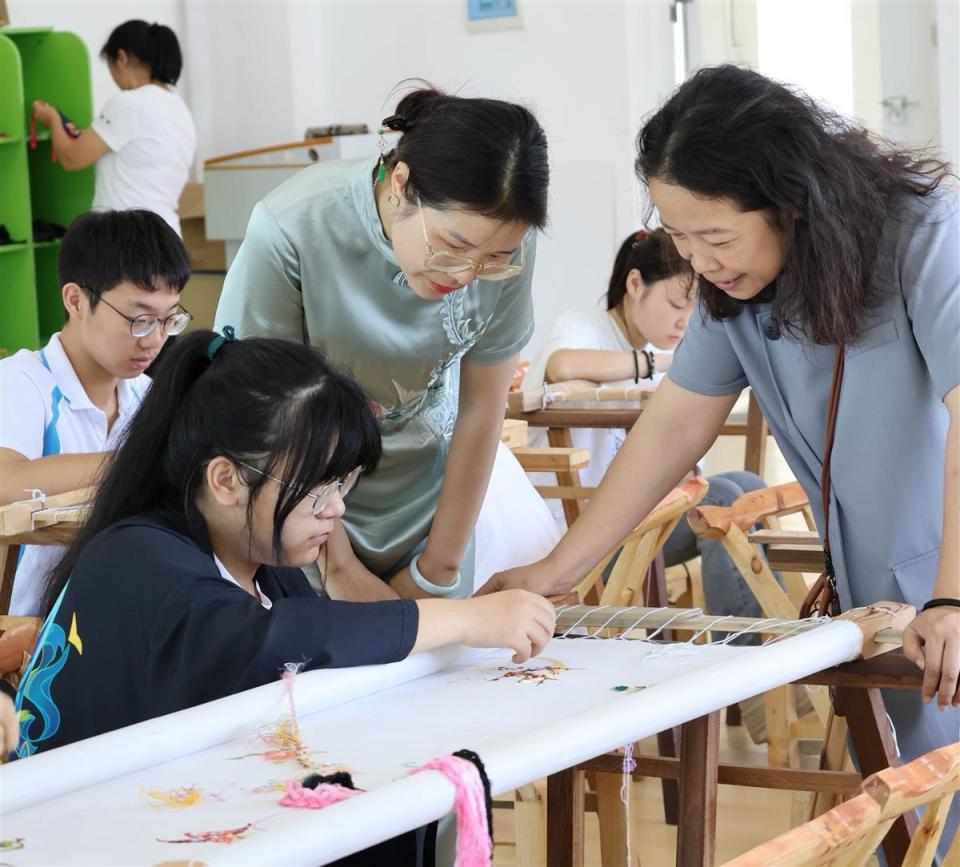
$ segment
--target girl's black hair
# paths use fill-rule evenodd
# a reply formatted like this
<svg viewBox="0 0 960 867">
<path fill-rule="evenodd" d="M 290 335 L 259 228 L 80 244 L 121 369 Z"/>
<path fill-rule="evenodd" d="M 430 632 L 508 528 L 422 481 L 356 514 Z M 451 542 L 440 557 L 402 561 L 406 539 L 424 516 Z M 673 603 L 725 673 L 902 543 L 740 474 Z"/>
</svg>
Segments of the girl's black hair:
<svg viewBox="0 0 960 867">
<path fill-rule="evenodd" d="M 160 363 L 152 386 L 126 432 L 125 440 L 107 464 L 88 518 L 58 566 L 49 574 L 44 593 L 44 613 L 49 612 L 69 578 L 85 546 L 99 533 L 123 518 L 160 511 L 194 540 L 206 536 L 205 522 L 195 503 L 204 485 L 205 467 L 218 455 L 233 460 L 250 491 L 248 520 L 267 473 L 283 481 L 273 517 L 273 548 L 279 559 L 283 522 L 306 494 L 325 482 L 342 477 L 358 466 L 368 473 L 379 463 L 381 438 L 368 398 L 354 380 L 333 368 L 315 348 L 279 339 L 257 338 L 224 342 L 210 361 L 208 351 L 216 333 L 199 329 L 180 338 Z M 247 469 L 238 462 L 249 464 L 262 472 Z"/>
<path fill-rule="evenodd" d="M 622 243 L 615 259 L 606 296 L 606 304 L 608 311 L 620 307 L 626 294 L 626 280 L 631 270 L 638 270 L 645 286 L 649 287 L 655 282 L 680 275 L 689 276 L 688 294 L 695 289 L 694 273 L 690 264 L 680 256 L 673 242 L 662 228 L 650 232 L 642 231 L 631 233 Z"/>
<path fill-rule="evenodd" d="M 101 50 L 100 55 L 102 59 L 116 62 L 121 49 L 149 68 L 152 80 L 165 84 L 175 85 L 181 75 L 182 67 L 182 57 L 179 42 L 173 30 L 165 25 L 134 19 L 122 23 L 113 30 Z"/>
<path fill-rule="evenodd" d="M 465 98 L 447 94 L 428 86 L 413 91 L 401 99 L 387 125 L 403 132 L 396 146 L 384 159 L 390 169 L 402 160 L 411 169 L 404 195 L 409 203 L 415 204 L 418 196 L 423 204 L 440 209 L 458 205 L 495 219 L 541 228 L 546 225 L 549 172 L 546 135 L 533 114 L 523 106 L 495 99 Z"/>
<path fill-rule="evenodd" d="M 190 259 L 182 240 L 163 218 L 146 209 L 90 211 L 76 218 L 63 236 L 59 251 L 58 270 L 60 285 L 75 283 L 82 287 L 89 300 L 91 309 L 96 308 L 102 294 L 127 281 L 146 291 L 166 291 L 180 293 L 190 275 Z"/>
<path fill-rule="evenodd" d="M 811 98 L 748 69 L 725 65 L 701 70 L 684 83 L 642 127 L 637 138 L 636 172 L 642 181 L 655 179 L 681 187 L 699 196 L 728 199 L 743 211 L 767 211 L 771 221 L 784 231 L 789 251 L 774 290 L 774 314 L 785 330 L 822 344 L 854 343 L 861 327 L 864 310 L 877 302 L 872 282 L 889 220 L 897 217 L 904 196 L 930 196 L 950 170 L 945 162 L 877 140 L 868 131 L 817 104 Z M 737 315 L 744 306 L 701 277 L 700 298 L 712 316 L 719 319 Z"/>
</svg>

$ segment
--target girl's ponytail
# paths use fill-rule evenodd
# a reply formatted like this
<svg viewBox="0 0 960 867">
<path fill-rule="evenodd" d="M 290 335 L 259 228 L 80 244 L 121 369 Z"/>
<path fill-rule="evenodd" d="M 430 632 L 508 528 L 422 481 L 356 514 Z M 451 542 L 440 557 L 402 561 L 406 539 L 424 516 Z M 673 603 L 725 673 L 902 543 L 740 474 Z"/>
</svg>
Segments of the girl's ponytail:
<svg viewBox="0 0 960 867">
<path fill-rule="evenodd" d="M 345 477 L 358 466 L 368 473 L 378 464 L 381 447 L 380 434 L 367 396 L 352 378 L 330 366 L 318 350 L 285 340 L 260 338 L 233 341 L 229 327 L 222 336 L 202 329 L 179 338 L 160 358 L 153 384 L 125 433 L 124 442 L 107 462 L 87 521 L 56 568 L 51 572 L 44 590 L 44 612 L 49 612 L 69 578 L 86 544 L 111 525 L 133 516 L 161 512 L 177 530 L 199 541 L 206 533 L 205 521 L 196 502 L 204 490 L 206 466 L 219 455 L 236 463 L 249 493 L 248 520 L 261 487 L 271 476 L 282 484 L 273 516 L 273 553 L 281 555 L 281 528 L 293 509 L 317 486 Z"/>
<path fill-rule="evenodd" d="M 649 232 L 641 230 L 630 234 L 623 242 L 618 251 L 609 281 L 606 299 L 607 310 L 617 309 L 623 302 L 626 291 L 626 280 L 631 270 L 638 270 L 644 283 L 648 287 L 655 282 L 679 275 L 687 275 L 690 279 L 690 291 L 694 290 L 694 273 L 691 265 L 680 256 L 673 241 L 661 227 Z"/>
</svg>

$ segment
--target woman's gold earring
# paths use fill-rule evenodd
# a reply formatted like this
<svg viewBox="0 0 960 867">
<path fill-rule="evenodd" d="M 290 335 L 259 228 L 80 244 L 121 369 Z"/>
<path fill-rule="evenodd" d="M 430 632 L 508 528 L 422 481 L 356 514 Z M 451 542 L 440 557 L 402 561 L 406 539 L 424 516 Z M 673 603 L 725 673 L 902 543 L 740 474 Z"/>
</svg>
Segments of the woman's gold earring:
<svg viewBox="0 0 960 867">
<path fill-rule="evenodd" d="M 394 207 L 398 207 L 400 203 L 399 197 L 392 193 L 387 196 L 388 202 Z"/>
</svg>

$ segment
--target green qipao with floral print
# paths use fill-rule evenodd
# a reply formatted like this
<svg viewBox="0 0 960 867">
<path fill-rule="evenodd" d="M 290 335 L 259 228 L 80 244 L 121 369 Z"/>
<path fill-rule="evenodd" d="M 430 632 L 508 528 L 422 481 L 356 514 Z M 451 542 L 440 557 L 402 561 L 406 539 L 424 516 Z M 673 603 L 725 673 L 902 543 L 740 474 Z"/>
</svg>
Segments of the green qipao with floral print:
<svg viewBox="0 0 960 867">
<path fill-rule="evenodd" d="M 373 572 L 385 577 L 405 564 L 425 541 L 436 510 L 449 446 L 458 413 L 458 381 L 460 361 L 490 366 L 510 359 L 525 346 L 533 331 L 531 284 L 537 235 L 531 230 L 524 239 L 525 271 L 506 281 L 477 281 L 436 301 L 423 300 L 410 289 L 381 226 L 373 191 L 374 158 L 321 164 L 304 170 L 270 193 L 253 211 L 243 244 L 227 276 L 216 319 L 216 327 L 235 326 L 238 336 L 268 335 L 309 342 L 354 375 L 374 402 L 385 447 L 378 471 L 361 482 L 349 498 L 344 522 L 356 553 Z M 473 545 L 469 547 L 462 568 L 466 587 L 472 586 Z"/>
</svg>

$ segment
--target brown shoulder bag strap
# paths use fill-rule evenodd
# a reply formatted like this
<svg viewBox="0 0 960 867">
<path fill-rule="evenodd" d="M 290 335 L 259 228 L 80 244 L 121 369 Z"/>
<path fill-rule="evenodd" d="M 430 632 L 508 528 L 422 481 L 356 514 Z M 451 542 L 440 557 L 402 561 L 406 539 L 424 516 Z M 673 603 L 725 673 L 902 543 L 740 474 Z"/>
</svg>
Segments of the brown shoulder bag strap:
<svg viewBox="0 0 960 867">
<path fill-rule="evenodd" d="M 829 615 L 834 616 L 840 613 L 839 598 L 837 591 L 834 566 L 830 550 L 829 529 L 829 521 L 831 494 L 831 459 L 844 369 L 845 351 L 843 346 L 837 346 L 829 406 L 821 479 L 822 499 L 824 525 L 823 530 L 824 570 L 809 592 L 801 607 L 800 616 L 804 618 L 814 615 Z"/>
</svg>

